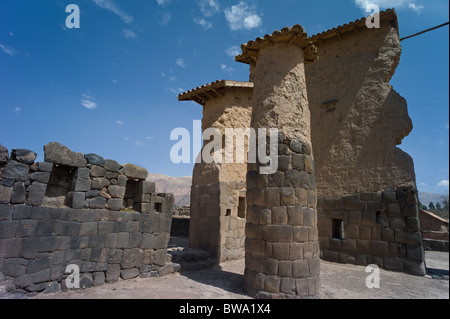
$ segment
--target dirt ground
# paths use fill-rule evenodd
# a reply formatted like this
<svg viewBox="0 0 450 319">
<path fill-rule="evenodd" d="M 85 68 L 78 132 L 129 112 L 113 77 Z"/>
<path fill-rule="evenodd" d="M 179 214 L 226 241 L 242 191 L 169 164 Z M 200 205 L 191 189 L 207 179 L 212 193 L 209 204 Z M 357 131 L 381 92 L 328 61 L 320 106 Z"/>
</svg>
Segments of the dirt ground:
<svg viewBox="0 0 450 319">
<path fill-rule="evenodd" d="M 249 299 L 243 289 L 243 283 L 244 260 L 228 262 L 204 271 L 178 273 L 158 278 L 135 279 L 88 289 L 81 291 L 72 291 L 50 295 L 38 295 L 32 299 Z M 405 274 L 380 270 L 380 288 L 368 289 L 365 284 L 369 273 L 365 273 L 366 267 L 339 264 L 322 261 L 322 299 L 449 299 L 449 283 L 448 279 L 449 253 L 426 252 L 428 275 L 424 277 L 418 277 Z M 445 276 L 446 280 L 442 279 L 436 279 Z"/>
</svg>

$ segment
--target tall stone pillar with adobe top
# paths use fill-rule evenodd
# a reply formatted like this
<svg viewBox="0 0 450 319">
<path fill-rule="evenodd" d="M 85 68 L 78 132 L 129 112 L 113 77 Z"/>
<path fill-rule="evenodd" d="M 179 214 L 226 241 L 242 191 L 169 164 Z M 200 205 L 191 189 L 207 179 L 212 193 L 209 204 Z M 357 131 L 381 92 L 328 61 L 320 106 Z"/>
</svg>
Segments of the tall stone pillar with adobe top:
<svg viewBox="0 0 450 319">
<path fill-rule="evenodd" d="M 278 168 L 274 174 L 265 175 L 259 170 L 265 166 L 260 163 L 248 165 L 247 184 L 247 199 L 246 256 L 245 282 L 248 293 L 253 296 L 264 298 L 300 298 L 319 297 L 321 286 L 316 204 L 317 204 L 314 161 L 311 144 L 310 113 L 306 89 L 305 72 L 305 63 L 314 61 L 316 57 L 314 46 L 307 43 L 307 35 L 301 26 L 297 25 L 252 41 L 242 46 L 243 54 L 235 58 L 238 62 L 249 63 L 252 67 L 252 78 L 254 83 L 253 108 L 251 127 L 256 130 L 278 128 Z M 258 145 L 264 141 L 259 138 Z"/>
</svg>

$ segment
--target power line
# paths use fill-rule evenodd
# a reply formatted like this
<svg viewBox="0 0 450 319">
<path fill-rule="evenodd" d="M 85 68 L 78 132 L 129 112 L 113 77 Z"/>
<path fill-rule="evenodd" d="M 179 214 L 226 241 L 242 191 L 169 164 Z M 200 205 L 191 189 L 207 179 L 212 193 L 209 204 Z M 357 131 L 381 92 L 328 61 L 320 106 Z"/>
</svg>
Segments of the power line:
<svg viewBox="0 0 450 319">
<path fill-rule="evenodd" d="M 411 38 L 422 34 L 428 32 L 432 31 L 439 28 L 443 27 L 450 24 L 448 23 L 450 22 L 446 22 L 446 23 L 440 25 L 426 30 L 420 32 L 406 37 L 400 39 L 400 41 L 404 41 L 403 40 Z"/>
</svg>

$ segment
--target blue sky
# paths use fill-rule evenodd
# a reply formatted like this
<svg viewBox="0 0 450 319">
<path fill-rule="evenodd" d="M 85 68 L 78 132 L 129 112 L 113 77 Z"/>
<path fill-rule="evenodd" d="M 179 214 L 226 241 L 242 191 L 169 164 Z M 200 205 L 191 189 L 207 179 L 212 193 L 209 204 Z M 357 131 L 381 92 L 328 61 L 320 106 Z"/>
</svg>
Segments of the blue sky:
<svg viewBox="0 0 450 319">
<path fill-rule="evenodd" d="M 192 130 L 192 121 L 202 119 L 202 107 L 194 103 L 177 101 L 176 94 L 219 79 L 248 80 L 248 65 L 233 62 L 241 44 L 287 26 L 301 24 L 310 35 L 367 16 L 364 7 L 369 2 L 379 4 L 382 9 L 396 7 L 402 37 L 448 21 L 450 3 L 446 0 L 325 0 L 317 1 L 289 0 L 267 1 L 243 0 L 1 0 L 0 7 L 0 143 L 9 148 L 26 148 L 38 152 L 38 160 L 43 160 L 43 145 L 55 140 L 78 152 L 93 153 L 125 163 L 133 163 L 147 168 L 150 172 L 176 176 L 192 175 L 193 164 L 174 165 L 170 160 L 170 150 L 175 143 L 169 139 L 171 131 L 179 126 Z M 418 189 L 424 192 L 448 193 L 449 166 L 449 32 L 447 27 L 403 42 L 401 62 L 391 83 L 407 101 L 414 129 L 401 146 L 415 161 Z M 68 14 L 64 11 L 68 4 L 77 4 L 80 9 L 80 29 L 68 29 L 65 24 Z"/>
</svg>

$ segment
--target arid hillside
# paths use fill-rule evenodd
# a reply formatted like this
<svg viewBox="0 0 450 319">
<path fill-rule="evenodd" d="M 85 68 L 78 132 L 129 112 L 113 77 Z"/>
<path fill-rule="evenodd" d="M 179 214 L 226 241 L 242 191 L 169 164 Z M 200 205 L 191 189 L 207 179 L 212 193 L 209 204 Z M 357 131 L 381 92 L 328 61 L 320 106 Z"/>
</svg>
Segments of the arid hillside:
<svg viewBox="0 0 450 319">
<path fill-rule="evenodd" d="M 156 174 L 149 173 L 147 180 L 151 181 L 156 183 L 157 192 L 162 193 L 170 193 L 174 194 L 175 198 L 175 204 L 177 207 L 191 204 L 190 203 L 190 194 L 192 182 L 192 176 L 182 177 L 173 177 L 164 175 Z"/>
</svg>

